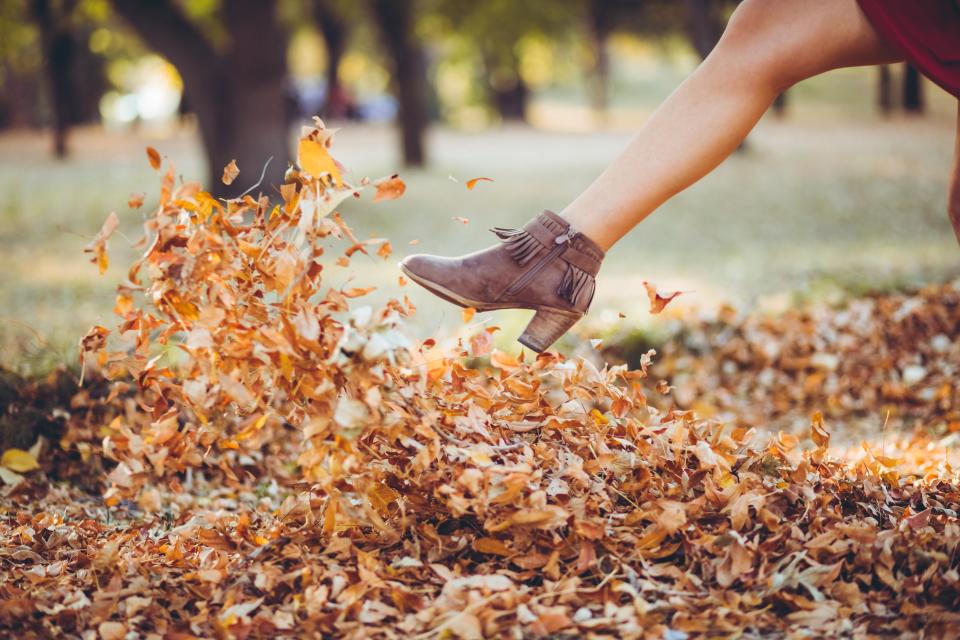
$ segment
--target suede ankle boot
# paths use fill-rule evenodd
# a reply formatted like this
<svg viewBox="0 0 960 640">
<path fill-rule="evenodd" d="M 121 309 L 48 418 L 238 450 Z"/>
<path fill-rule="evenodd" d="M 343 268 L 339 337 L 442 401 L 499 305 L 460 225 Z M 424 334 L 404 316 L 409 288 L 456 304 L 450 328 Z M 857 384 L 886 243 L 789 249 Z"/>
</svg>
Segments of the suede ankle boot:
<svg viewBox="0 0 960 640">
<path fill-rule="evenodd" d="M 534 309 L 536 313 L 519 338 L 520 343 L 537 352 L 545 351 L 585 314 L 593 298 L 595 281 L 604 253 L 592 240 L 574 230 L 566 220 L 550 211 L 544 211 L 519 229 L 491 228 L 501 243 L 460 257 L 444 257 L 422 254 L 409 256 L 400 263 L 400 268 L 412 280 L 440 297 L 463 307 L 472 307 L 479 311 L 509 308 Z"/>
</svg>

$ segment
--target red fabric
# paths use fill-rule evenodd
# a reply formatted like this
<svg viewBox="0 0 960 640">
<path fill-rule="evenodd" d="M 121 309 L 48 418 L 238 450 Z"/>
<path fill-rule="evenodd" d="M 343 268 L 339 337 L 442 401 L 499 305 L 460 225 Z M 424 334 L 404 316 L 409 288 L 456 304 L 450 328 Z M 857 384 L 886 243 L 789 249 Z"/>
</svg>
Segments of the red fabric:
<svg viewBox="0 0 960 640">
<path fill-rule="evenodd" d="M 879 34 L 902 52 L 906 59 L 915 65 L 921 72 L 954 96 L 960 97 L 960 0 L 858 0 L 860 7 Z"/>
</svg>

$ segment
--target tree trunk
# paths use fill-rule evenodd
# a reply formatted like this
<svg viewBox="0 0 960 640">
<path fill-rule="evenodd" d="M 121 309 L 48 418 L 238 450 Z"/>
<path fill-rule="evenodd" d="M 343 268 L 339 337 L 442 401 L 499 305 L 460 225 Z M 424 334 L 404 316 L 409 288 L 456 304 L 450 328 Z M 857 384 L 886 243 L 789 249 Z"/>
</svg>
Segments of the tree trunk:
<svg viewBox="0 0 960 640">
<path fill-rule="evenodd" d="M 258 180 L 267 160 L 272 157 L 261 187 L 265 191 L 281 184 L 290 154 L 288 139 L 286 60 L 286 39 L 277 22 L 274 3 L 257 0 L 226 0 L 223 12 L 225 28 L 230 37 L 230 44 L 224 52 L 216 52 L 170 0 L 113 0 L 116 10 L 143 38 L 149 46 L 167 58 L 178 70 L 184 82 L 184 97 L 195 113 L 206 156 L 208 174 L 207 185 L 211 192 L 220 197 L 236 196 Z M 242 177 L 229 187 L 221 183 L 222 168 L 235 158 Z"/>
<path fill-rule="evenodd" d="M 348 114 L 338 112 L 344 109 L 337 102 L 337 97 L 344 95 L 339 76 L 339 65 L 346 48 L 349 33 L 347 24 L 338 13 L 330 0 L 314 0 L 313 4 L 315 21 L 323 37 L 327 60 L 327 66 L 325 71 L 327 96 L 324 108 L 324 116 L 340 117 Z"/>
<path fill-rule="evenodd" d="M 589 71 L 588 84 L 591 106 L 595 115 L 601 119 L 605 118 L 609 103 L 609 53 L 607 49 L 607 41 L 613 26 L 612 16 L 609 3 L 602 0 L 590 0 L 588 7 L 588 25 L 593 53 L 592 65 Z"/>
<path fill-rule="evenodd" d="M 776 96 L 772 104 L 772 113 L 778 118 L 784 118 L 786 115 L 788 104 L 788 95 L 787 90 L 785 90 Z"/>
<path fill-rule="evenodd" d="M 925 103 L 923 91 L 922 77 L 916 67 L 908 63 L 904 67 L 902 90 L 902 102 L 904 111 L 911 114 L 922 114 L 925 109 Z"/>
<path fill-rule="evenodd" d="M 529 95 L 529 89 L 520 73 L 520 63 L 516 56 L 510 54 L 508 66 L 500 66 L 495 51 L 484 51 L 483 56 L 487 79 L 487 91 L 490 104 L 496 109 L 502 120 L 522 122 L 526 121 L 526 111 Z"/>
<path fill-rule="evenodd" d="M 494 97 L 494 105 L 503 120 L 521 122 L 526 121 L 526 107 L 528 102 L 529 90 L 523 79 L 518 75 L 510 87 L 491 87 Z"/>
<path fill-rule="evenodd" d="M 59 159 L 67 156 L 67 135 L 72 121 L 74 101 L 72 79 L 72 70 L 75 56 L 76 44 L 72 35 L 64 25 L 67 21 L 62 16 L 58 16 L 48 0 L 33 0 L 31 7 L 33 17 L 40 29 L 45 69 L 49 86 L 49 94 L 53 119 L 54 145 L 54 155 Z M 68 12 L 73 7 L 71 2 L 59 10 Z"/>
<path fill-rule="evenodd" d="M 715 0 L 685 0 L 687 19 L 687 31 L 692 44 L 701 59 L 706 58 L 719 40 L 723 32 L 724 25 L 719 13 Z"/>
<path fill-rule="evenodd" d="M 877 101 L 877 107 L 881 114 L 885 117 L 889 116 L 893 111 L 894 107 L 892 77 L 889 65 L 879 65 L 878 70 Z"/>
<path fill-rule="evenodd" d="M 424 166 L 426 162 L 424 139 L 429 117 L 428 104 L 427 66 L 425 54 L 414 34 L 414 0 L 371 0 L 371 7 L 383 37 L 383 43 L 391 59 L 393 67 L 393 84 L 399 107 L 399 122 L 401 130 L 401 145 L 404 163 L 408 166 Z"/>
</svg>

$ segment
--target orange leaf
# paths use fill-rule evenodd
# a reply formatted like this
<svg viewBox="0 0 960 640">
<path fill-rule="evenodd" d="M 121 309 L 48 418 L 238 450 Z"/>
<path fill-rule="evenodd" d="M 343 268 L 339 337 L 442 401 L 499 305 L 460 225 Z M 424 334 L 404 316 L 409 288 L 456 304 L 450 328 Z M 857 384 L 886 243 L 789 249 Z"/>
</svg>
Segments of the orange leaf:
<svg viewBox="0 0 960 640">
<path fill-rule="evenodd" d="M 222 181 L 225 185 L 231 185 L 239 174 L 239 169 L 235 159 L 232 159 L 230 163 L 225 166 L 223 170 Z"/>
<path fill-rule="evenodd" d="M 477 177 L 466 181 L 465 185 L 468 190 L 473 190 L 477 183 L 481 181 L 493 182 L 494 180 L 488 177 Z"/>
<path fill-rule="evenodd" d="M 479 553 L 498 555 L 508 557 L 515 554 L 501 540 L 489 537 L 482 537 L 474 541 L 472 545 L 473 549 Z"/>
<path fill-rule="evenodd" d="M 493 345 L 493 340 L 492 333 L 488 331 L 483 331 L 475 334 L 470 338 L 470 346 L 471 354 L 475 357 L 481 357 L 491 353 Z"/>
<path fill-rule="evenodd" d="M 149 145 L 146 149 L 146 153 L 150 164 L 153 169 L 159 170 L 161 163 L 161 158 L 160 154 L 156 149 Z"/>
<path fill-rule="evenodd" d="M 468 224 L 469 223 L 469 219 L 464 217 L 458 216 L 453 216 L 452 219 L 456 221 L 460 222 L 464 224 Z"/>
<path fill-rule="evenodd" d="M 646 289 L 650 303 L 650 314 L 658 314 L 675 298 L 684 292 L 678 291 L 672 292 L 668 294 L 662 294 L 658 292 L 656 286 L 644 280 L 643 284 Z"/>
<path fill-rule="evenodd" d="M 406 189 L 406 183 L 395 174 L 387 178 L 380 180 L 375 183 L 376 189 L 376 193 L 373 200 L 375 203 L 380 201 L 397 199 L 403 195 Z"/>
<path fill-rule="evenodd" d="M 385 259 L 387 259 L 391 255 L 392 251 L 392 246 L 390 242 L 386 242 L 377 250 L 377 255 Z"/>
<path fill-rule="evenodd" d="M 131 194 L 128 200 L 128 208 L 135 209 L 140 207 L 144 204 L 145 194 L 141 193 L 135 193 Z"/>
<path fill-rule="evenodd" d="M 376 289 L 376 287 L 369 287 L 365 288 L 353 288 L 343 291 L 343 295 L 349 298 L 354 298 L 363 296 L 368 294 Z"/>
<path fill-rule="evenodd" d="M 472 307 L 467 307 L 462 310 L 462 315 L 464 323 L 469 323 L 472 319 L 476 313 L 476 309 Z"/>
<path fill-rule="evenodd" d="M 119 219 L 115 213 L 111 212 L 106 219 L 96 237 L 84 248 L 84 252 L 94 254 L 93 262 L 98 265 L 100 274 L 104 274 L 109 265 L 109 260 L 106 252 L 107 246 L 107 241 L 119 224 Z"/>
<path fill-rule="evenodd" d="M 335 184 L 342 185 L 343 181 L 340 168 L 322 143 L 308 139 L 300 139 L 298 151 L 298 163 L 311 177 L 318 178 L 329 175 Z"/>
<path fill-rule="evenodd" d="M 811 421 L 811 437 L 818 448 L 825 448 L 829 447 L 830 438 L 830 434 L 827 430 L 825 425 L 823 416 L 820 411 L 816 411 L 813 415 Z"/>
</svg>

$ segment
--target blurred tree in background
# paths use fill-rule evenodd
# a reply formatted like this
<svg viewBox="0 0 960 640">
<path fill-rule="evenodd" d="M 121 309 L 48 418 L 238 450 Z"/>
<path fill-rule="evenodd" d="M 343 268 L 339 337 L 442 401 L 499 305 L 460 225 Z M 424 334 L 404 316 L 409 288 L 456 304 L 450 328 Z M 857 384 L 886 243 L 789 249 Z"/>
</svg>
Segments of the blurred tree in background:
<svg viewBox="0 0 960 640">
<path fill-rule="evenodd" d="M 85 0 L 6 0 L 0 9 L 0 99 L 0 126 L 38 126 L 49 123 L 54 133 L 54 155 L 64 157 L 67 153 L 67 132 L 71 125 L 97 121 L 99 115 L 99 102 L 107 86 L 103 59 L 92 52 L 86 42 L 105 16 L 105 5 L 101 2 Z"/>
<path fill-rule="evenodd" d="M 211 11 L 208 4 L 192 18 L 173 0 L 113 0 L 113 6 L 149 46 L 171 61 L 183 79 L 185 101 L 195 116 L 206 153 L 209 176 L 217 176 L 232 159 L 250 175 L 255 175 L 268 158 L 273 159 L 266 173 L 266 184 L 280 184 L 289 158 L 289 88 L 287 74 L 287 32 L 280 23 L 277 3 L 260 0 L 227 0 Z M 231 189 L 220 185 L 216 191 L 229 193 Z"/>
<path fill-rule="evenodd" d="M 525 45 L 535 39 L 557 43 L 567 42 L 571 34 L 577 31 L 583 17 L 583 8 L 580 2 L 514 2 L 510 0 L 488 0 L 484 2 L 469 0 L 437 0 L 434 5 L 447 32 L 456 32 L 475 53 L 478 85 L 482 86 L 487 104 L 504 120 L 525 121 L 528 100 L 530 96 L 529 82 L 525 77 L 522 63 Z"/>
<path fill-rule="evenodd" d="M 232 195 L 248 184 L 225 188 L 217 179 L 223 166 L 234 158 L 251 182 L 272 155 L 264 184 L 279 184 L 289 156 L 293 125 L 315 113 L 334 119 L 395 120 L 400 128 L 400 154 L 406 165 L 421 166 L 428 160 L 425 135 L 432 120 L 473 129 L 500 122 L 544 122 L 536 118 L 535 99 L 547 93 L 588 104 L 599 124 L 608 119 L 619 63 L 613 52 L 642 51 L 676 52 L 682 43 L 684 66 L 708 55 L 718 40 L 737 0 L 485 0 L 60 0 L 6 0 L 0 4 L 0 128 L 45 126 L 52 130 L 56 155 L 66 154 L 68 127 L 99 120 L 135 127 L 178 109 L 194 123 L 205 152 L 211 187 L 223 195 Z M 924 111 L 923 84 L 915 69 L 907 65 L 895 79 L 890 66 L 879 69 L 875 105 L 880 113 Z M 781 114 L 786 104 L 783 95 L 773 106 Z"/>
<path fill-rule="evenodd" d="M 427 75 L 428 71 L 425 52 L 416 32 L 418 1 L 414 0 L 370 0 L 371 11 L 382 35 L 382 42 L 389 55 L 394 90 L 398 101 L 398 117 L 401 128 L 401 145 L 404 163 L 409 166 L 423 166 L 426 161 L 424 137 L 429 118 Z"/>
</svg>

